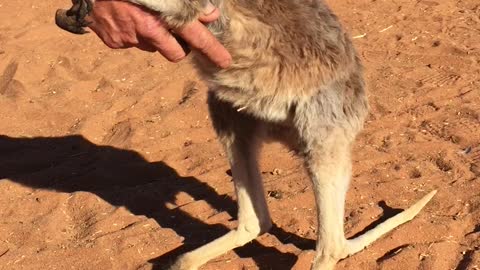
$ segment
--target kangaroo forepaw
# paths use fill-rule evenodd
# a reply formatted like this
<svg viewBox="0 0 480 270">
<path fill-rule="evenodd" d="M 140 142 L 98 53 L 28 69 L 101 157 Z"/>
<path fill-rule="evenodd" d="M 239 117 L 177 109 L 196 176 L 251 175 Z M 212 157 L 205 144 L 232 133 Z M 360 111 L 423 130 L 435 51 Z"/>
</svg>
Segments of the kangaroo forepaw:
<svg viewBox="0 0 480 270">
<path fill-rule="evenodd" d="M 73 6 L 69 10 L 65 10 L 61 9 L 57 10 L 55 17 L 55 21 L 58 26 L 63 29 L 69 32 L 76 34 L 83 34 L 87 32 L 84 28 L 90 24 L 85 20 L 86 16 L 90 14 L 93 8 L 93 2 L 90 0 L 72 0 Z"/>
</svg>

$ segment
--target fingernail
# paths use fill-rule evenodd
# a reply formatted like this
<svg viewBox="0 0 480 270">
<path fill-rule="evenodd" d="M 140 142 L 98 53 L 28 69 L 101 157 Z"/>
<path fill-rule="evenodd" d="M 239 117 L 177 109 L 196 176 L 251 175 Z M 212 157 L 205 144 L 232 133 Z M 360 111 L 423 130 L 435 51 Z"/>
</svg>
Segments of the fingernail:
<svg viewBox="0 0 480 270">
<path fill-rule="evenodd" d="M 186 55 L 184 54 L 180 54 L 182 55 L 178 54 L 180 55 L 171 58 L 170 61 L 174 63 L 177 63 L 183 60 L 184 58 L 185 60 Z"/>
<path fill-rule="evenodd" d="M 208 15 L 215 11 L 216 8 L 209 0 L 206 6 L 205 5 L 204 12 L 203 10 L 204 15 Z"/>
</svg>

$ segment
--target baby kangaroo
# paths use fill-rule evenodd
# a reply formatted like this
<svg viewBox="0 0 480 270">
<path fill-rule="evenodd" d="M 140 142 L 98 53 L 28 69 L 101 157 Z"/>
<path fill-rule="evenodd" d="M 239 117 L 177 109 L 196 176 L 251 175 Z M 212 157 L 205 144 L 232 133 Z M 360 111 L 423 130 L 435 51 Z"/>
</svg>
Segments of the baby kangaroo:
<svg viewBox="0 0 480 270">
<path fill-rule="evenodd" d="M 195 65 L 209 85 L 208 105 L 215 130 L 226 151 L 232 170 L 238 206 L 238 228 L 215 240 L 182 256 L 171 266 L 170 270 L 194 270 L 210 260 L 226 252 L 249 242 L 269 230 L 272 224 L 257 163 L 257 156 L 261 143 L 267 140 L 278 140 L 295 150 L 302 157 L 314 187 L 318 217 L 318 238 L 312 270 L 332 270 L 338 261 L 361 250 L 389 231 L 413 218 L 429 202 L 436 192 L 431 192 L 409 208 L 355 239 L 345 239 L 343 227 L 345 197 L 351 176 L 350 150 L 355 137 L 361 129 L 368 110 L 361 63 L 349 37 L 344 31 L 337 18 L 322 0 L 212 0 L 213 4 L 221 10 L 221 18 L 208 26 L 211 30 L 232 55 L 233 63 L 228 69 L 219 69 L 199 54 L 195 55 Z M 129 0 L 157 12 L 173 30 L 197 18 L 206 4 L 206 0 Z M 83 19 L 93 5 L 89 0 L 74 0 L 74 7 L 66 13 L 61 11 L 57 13 L 60 24 L 69 24 L 64 19 L 69 19 L 72 33 L 86 25 Z"/>
</svg>

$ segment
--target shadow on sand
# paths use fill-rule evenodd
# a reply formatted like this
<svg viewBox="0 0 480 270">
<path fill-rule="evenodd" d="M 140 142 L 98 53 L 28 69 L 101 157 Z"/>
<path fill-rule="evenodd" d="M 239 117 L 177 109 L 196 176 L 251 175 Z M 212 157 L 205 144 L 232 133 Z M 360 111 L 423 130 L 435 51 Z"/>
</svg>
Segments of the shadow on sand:
<svg viewBox="0 0 480 270">
<path fill-rule="evenodd" d="M 196 200 L 204 200 L 218 211 L 227 211 L 232 217 L 236 217 L 236 204 L 230 197 L 220 196 L 209 186 L 192 177 L 180 177 L 175 170 L 162 162 L 148 162 L 137 152 L 106 146 L 95 145 L 81 136 L 72 136 L 52 138 L 15 138 L 0 135 L 0 179 L 7 178 L 18 183 L 35 188 L 48 189 L 66 192 L 87 191 L 97 195 L 112 205 L 126 207 L 134 214 L 153 218 L 162 228 L 171 228 L 186 239 L 184 245 L 153 260 L 158 269 L 182 253 L 199 246 L 227 232 L 227 228 L 221 225 L 209 225 L 191 216 L 179 209 L 168 209 L 165 204 L 174 200 L 177 193 L 182 192 L 187 193 Z M 282 253 L 274 248 L 264 246 L 255 241 L 234 251 L 241 257 L 252 257 L 260 269 L 290 269 L 296 261 L 296 255 L 289 253 Z M 302 249 L 314 249 L 314 241 L 302 238 L 274 226 L 270 232 L 283 242 L 289 242 Z"/>
</svg>

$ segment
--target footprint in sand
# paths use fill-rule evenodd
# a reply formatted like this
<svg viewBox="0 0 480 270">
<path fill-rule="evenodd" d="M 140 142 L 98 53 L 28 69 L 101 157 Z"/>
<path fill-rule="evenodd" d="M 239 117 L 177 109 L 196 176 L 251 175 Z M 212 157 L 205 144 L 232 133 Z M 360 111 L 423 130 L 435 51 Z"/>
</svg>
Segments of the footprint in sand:
<svg viewBox="0 0 480 270">
<path fill-rule="evenodd" d="M 450 141 L 456 144 L 472 144 L 479 143 L 478 138 L 478 132 L 480 129 L 480 121 L 469 114 L 463 113 L 465 114 L 458 114 L 452 117 L 447 120 L 437 120 L 439 121 L 431 120 L 423 121 L 419 127 L 422 133 L 431 135 L 435 137 L 440 138 L 446 141 Z"/>
<path fill-rule="evenodd" d="M 102 143 L 117 147 L 123 147 L 126 145 L 133 134 L 133 129 L 131 123 L 127 120 L 115 124 L 104 138 Z"/>
<path fill-rule="evenodd" d="M 75 59 L 73 59 L 63 56 L 59 56 L 57 59 L 56 64 L 52 66 L 47 75 L 47 78 L 50 80 L 54 78 L 60 78 L 64 79 L 67 78 L 71 78 L 77 81 L 87 81 L 95 79 L 95 76 L 90 73 L 85 71 L 78 63 L 75 63 Z"/>
<path fill-rule="evenodd" d="M 18 64 L 17 62 L 13 60 L 7 66 L 0 77 L 0 95 L 5 96 L 10 98 L 14 98 L 18 96 L 19 94 L 25 90 L 24 85 L 19 81 L 14 79 L 15 76 L 18 68 Z"/>
<path fill-rule="evenodd" d="M 466 152 L 470 159 L 470 170 L 475 176 L 480 177 L 480 145 L 475 146 L 477 147 L 472 148 L 468 148 L 467 147 Z"/>
<path fill-rule="evenodd" d="M 439 87 L 442 86 L 451 86 L 456 84 L 461 78 L 461 76 L 456 74 L 450 73 L 439 72 L 439 73 L 428 75 L 424 77 L 418 81 L 418 85 L 421 87 L 425 85 L 431 85 Z"/>
</svg>

